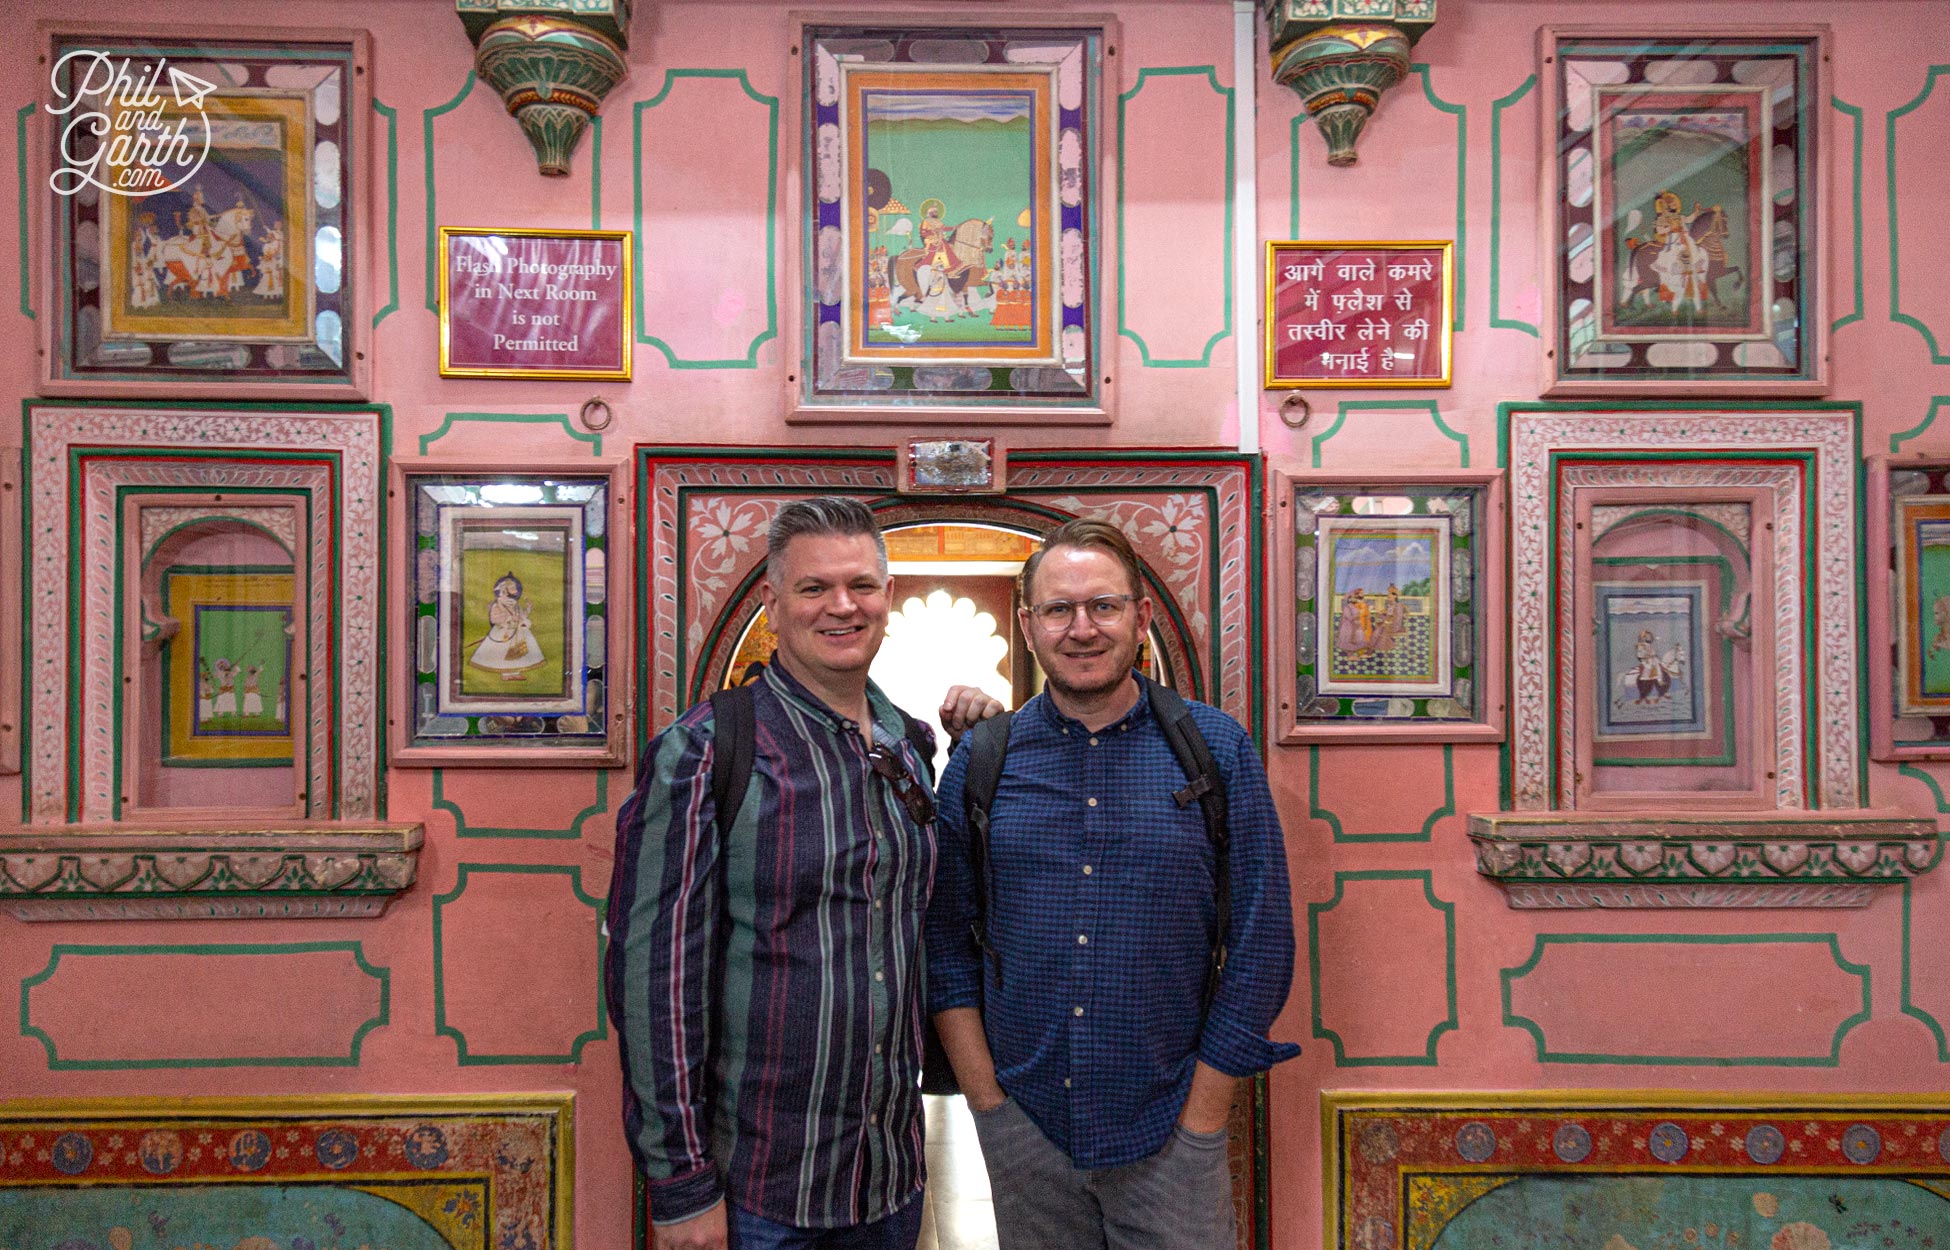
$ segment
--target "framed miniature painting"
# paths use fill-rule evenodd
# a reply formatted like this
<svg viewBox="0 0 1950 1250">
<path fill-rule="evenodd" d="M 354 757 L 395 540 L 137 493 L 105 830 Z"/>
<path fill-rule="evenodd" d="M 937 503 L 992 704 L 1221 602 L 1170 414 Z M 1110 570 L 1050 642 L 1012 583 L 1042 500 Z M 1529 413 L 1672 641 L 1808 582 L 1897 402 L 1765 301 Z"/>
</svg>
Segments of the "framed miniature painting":
<svg viewBox="0 0 1950 1250">
<path fill-rule="evenodd" d="M 173 635 L 162 647 L 161 767 L 292 767 L 294 757 L 292 698 L 294 642 L 298 632 L 293 610 L 295 586 L 291 564 L 205 566 L 175 562 L 158 573 L 164 620 L 176 623 Z"/>
<path fill-rule="evenodd" d="M 203 29 L 152 27 L 114 36 L 63 26 L 50 32 L 41 105 L 40 182 L 51 206 L 41 389 L 51 394 L 178 394 L 268 398 L 362 398 L 368 389 L 370 300 L 360 260 L 370 237 L 366 186 L 371 112 L 369 39 L 363 32 L 281 31 L 273 38 L 213 38 Z"/>
<path fill-rule="evenodd" d="M 1292 609 L 1275 612 L 1280 653 L 1295 657 L 1280 673 L 1281 742 L 1496 740 L 1502 731 L 1501 645 L 1491 616 L 1502 578 L 1500 477 L 1493 473 L 1449 473 L 1366 480 L 1283 475 L 1277 488 L 1281 507 L 1291 511 L 1292 559 L 1282 560 L 1275 601 Z"/>
<path fill-rule="evenodd" d="M 394 719 L 404 731 L 395 743 L 394 762 L 404 765 L 494 764 L 603 766 L 618 763 L 625 748 L 624 711 L 609 698 L 622 667 L 611 643 L 623 637 L 615 622 L 627 600 L 614 581 L 622 572 L 611 545 L 619 497 L 615 469 L 481 466 L 406 460 L 396 467 L 403 547 L 401 652 L 412 660 L 396 691 Z"/>
<path fill-rule="evenodd" d="M 1891 668 L 1870 671 L 1871 749 L 1877 759 L 1950 758 L 1950 459 L 1912 455 L 1874 457 L 1869 464 L 1868 552 L 1869 594 L 1887 607 L 1870 613 L 1869 655 L 1890 658 Z"/>
<path fill-rule="evenodd" d="M 1543 164 L 1546 345 L 1545 394 L 1680 395 L 1711 391 L 1810 395 L 1827 390 L 1825 237 L 1828 101 L 1826 28 L 1656 33 L 1564 26 L 1543 31 Z"/>
<path fill-rule="evenodd" d="M 850 419 L 898 408 L 902 420 L 1105 418 L 1101 260 L 1104 26 L 1099 23 L 1009 27 L 801 24 L 794 46 L 802 61 L 804 181 L 799 254 L 801 270 L 797 367 L 789 370 L 796 419 Z"/>
<path fill-rule="evenodd" d="M 1266 389 L 1309 387 L 1447 387 L 1452 370 L 1453 242 L 1384 243 L 1271 241 L 1267 245 L 1265 344 Z"/>
<path fill-rule="evenodd" d="M 441 284 L 438 303 L 441 377 L 626 380 L 631 377 L 632 324 L 632 234 L 628 231 L 443 228 L 439 230 Z"/>
</svg>

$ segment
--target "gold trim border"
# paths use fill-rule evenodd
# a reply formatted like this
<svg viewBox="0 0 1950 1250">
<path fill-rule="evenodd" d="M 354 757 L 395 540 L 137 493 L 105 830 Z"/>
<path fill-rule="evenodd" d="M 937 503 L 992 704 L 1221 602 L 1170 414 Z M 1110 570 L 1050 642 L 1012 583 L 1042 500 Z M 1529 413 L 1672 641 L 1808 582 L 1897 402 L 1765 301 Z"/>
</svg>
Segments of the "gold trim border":
<svg viewBox="0 0 1950 1250">
<path fill-rule="evenodd" d="M 1802 1110 L 1818 1114 L 1859 1113 L 1906 1113 L 1950 1117 L 1950 1092 L 1906 1094 L 1874 1093 L 1693 1090 L 1660 1089 L 1476 1091 L 1389 1091 L 1322 1089 L 1320 1097 L 1324 1250 L 1341 1250 L 1342 1160 L 1349 1145 L 1341 1133 L 1342 1114 L 1393 1110 L 1425 1112 L 1527 1112 L 1558 1115 L 1633 1108 L 1649 1112 L 1726 1112 L 1729 1117 Z M 1874 1166 L 1852 1165 L 1848 1168 L 1797 1169 L 1795 1175 L 1877 1175 Z M 1707 1174 L 1707 1169 L 1666 1167 L 1641 1169 L 1664 1174 Z M 1458 1164 L 1449 1171 L 1509 1171 L 1487 1165 Z M 1406 1232 L 1398 1225 L 1398 1240 Z"/>
<path fill-rule="evenodd" d="M 31 1120 L 65 1118 L 194 1120 L 220 1116 L 309 1116 L 324 1118 L 354 1114 L 376 1118 L 469 1113 L 481 1115 L 543 1113 L 552 1115 L 555 1165 L 551 1179 L 555 1199 L 554 1246 L 573 1247 L 575 1152 L 573 1091 L 485 1095 L 463 1094 L 394 1095 L 334 1094 L 196 1098 L 177 1097 L 72 1099 L 8 1099 L 0 1102 L 0 1126 Z"/>
<path fill-rule="evenodd" d="M 437 309 L 439 333 L 439 376 L 463 378 L 509 378 L 539 380 L 631 380 L 635 333 L 634 310 L 633 231 L 621 230 L 593 230 L 443 226 L 438 227 L 439 284 Z M 620 276 L 621 312 L 621 363 L 619 369 L 529 369 L 514 367 L 457 368 L 450 365 L 449 240 L 455 236 L 485 237 L 502 236 L 536 238 L 613 240 L 621 243 L 622 269 Z"/>
<path fill-rule="evenodd" d="M 1303 388 L 1340 389 L 1440 389 L 1452 386 L 1454 323 L 1454 240 L 1400 240 L 1378 241 L 1340 240 L 1316 241 L 1292 240 L 1268 240 L 1262 277 L 1264 301 L 1261 342 L 1263 358 L 1263 390 L 1295 390 Z M 1442 261 L 1442 295 L 1439 322 L 1441 372 L 1439 378 L 1333 380 L 1282 378 L 1275 375 L 1274 263 L 1278 249 L 1401 251 L 1440 249 Z"/>
</svg>

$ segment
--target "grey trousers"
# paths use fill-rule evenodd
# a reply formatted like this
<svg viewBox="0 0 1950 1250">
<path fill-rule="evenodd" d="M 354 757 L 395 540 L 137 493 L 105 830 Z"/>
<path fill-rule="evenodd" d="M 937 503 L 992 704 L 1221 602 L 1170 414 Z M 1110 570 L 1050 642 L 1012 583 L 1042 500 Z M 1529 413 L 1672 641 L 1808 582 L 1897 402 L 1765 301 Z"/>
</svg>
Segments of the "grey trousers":
<svg viewBox="0 0 1950 1250">
<path fill-rule="evenodd" d="M 1178 1126 L 1159 1153 L 1126 1166 L 1096 1170 L 1080 1170 L 1048 1139 L 1012 1098 L 999 1106 L 973 1115 L 991 1184 L 1000 1250 L 1231 1250 L 1236 1244 L 1226 1130 L 1200 1135 Z"/>
</svg>

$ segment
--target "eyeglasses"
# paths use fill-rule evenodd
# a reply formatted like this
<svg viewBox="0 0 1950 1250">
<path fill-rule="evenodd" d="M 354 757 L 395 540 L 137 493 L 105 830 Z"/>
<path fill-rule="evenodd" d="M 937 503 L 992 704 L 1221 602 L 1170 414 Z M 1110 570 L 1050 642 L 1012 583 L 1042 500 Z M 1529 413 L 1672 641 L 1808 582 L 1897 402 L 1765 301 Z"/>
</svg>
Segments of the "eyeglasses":
<svg viewBox="0 0 1950 1250">
<path fill-rule="evenodd" d="M 936 813 L 934 802 L 927 788 L 917 781 L 897 754 L 876 744 L 866 752 L 866 758 L 873 772 L 890 783 L 897 797 L 914 823 L 920 826 L 926 826 L 934 821 Z"/>
<path fill-rule="evenodd" d="M 1068 600 L 1052 600 L 1028 606 L 1026 610 L 1045 632 L 1060 633 L 1072 627 L 1078 607 L 1082 607 L 1094 625 L 1104 627 L 1115 625 L 1122 619 L 1129 604 L 1135 600 L 1135 596 L 1130 594 L 1096 596 L 1080 603 Z"/>
</svg>

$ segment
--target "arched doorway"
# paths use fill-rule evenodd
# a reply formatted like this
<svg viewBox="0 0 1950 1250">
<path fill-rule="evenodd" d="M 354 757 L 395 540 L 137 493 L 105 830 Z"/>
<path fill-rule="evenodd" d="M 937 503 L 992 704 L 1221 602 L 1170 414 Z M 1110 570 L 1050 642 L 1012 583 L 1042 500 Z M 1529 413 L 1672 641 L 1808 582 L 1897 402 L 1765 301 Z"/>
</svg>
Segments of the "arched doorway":
<svg viewBox="0 0 1950 1250">
<path fill-rule="evenodd" d="M 636 454 L 638 560 L 637 699 L 639 732 L 652 735 L 731 676 L 757 609 L 767 527 L 779 507 L 790 499 L 833 494 L 859 497 L 890 532 L 937 525 L 982 527 L 1020 535 L 1038 535 L 1072 517 L 1087 516 L 1117 524 L 1134 543 L 1158 606 L 1153 619 L 1156 659 L 1180 692 L 1222 708 L 1257 733 L 1263 721 L 1263 633 L 1252 624 L 1264 617 L 1261 538 L 1264 491 L 1258 458 L 1230 452 L 1035 450 L 1008 454 L 1006 493 L 990 496 L 900 494 L 894 448 L 638 448 Z M 1232 1165 L 1241 1249 L 1262 1244 L 1267 1229 L 1265 1079 L 1240 1090 L 1233 1128 Z"/>
</svg>

